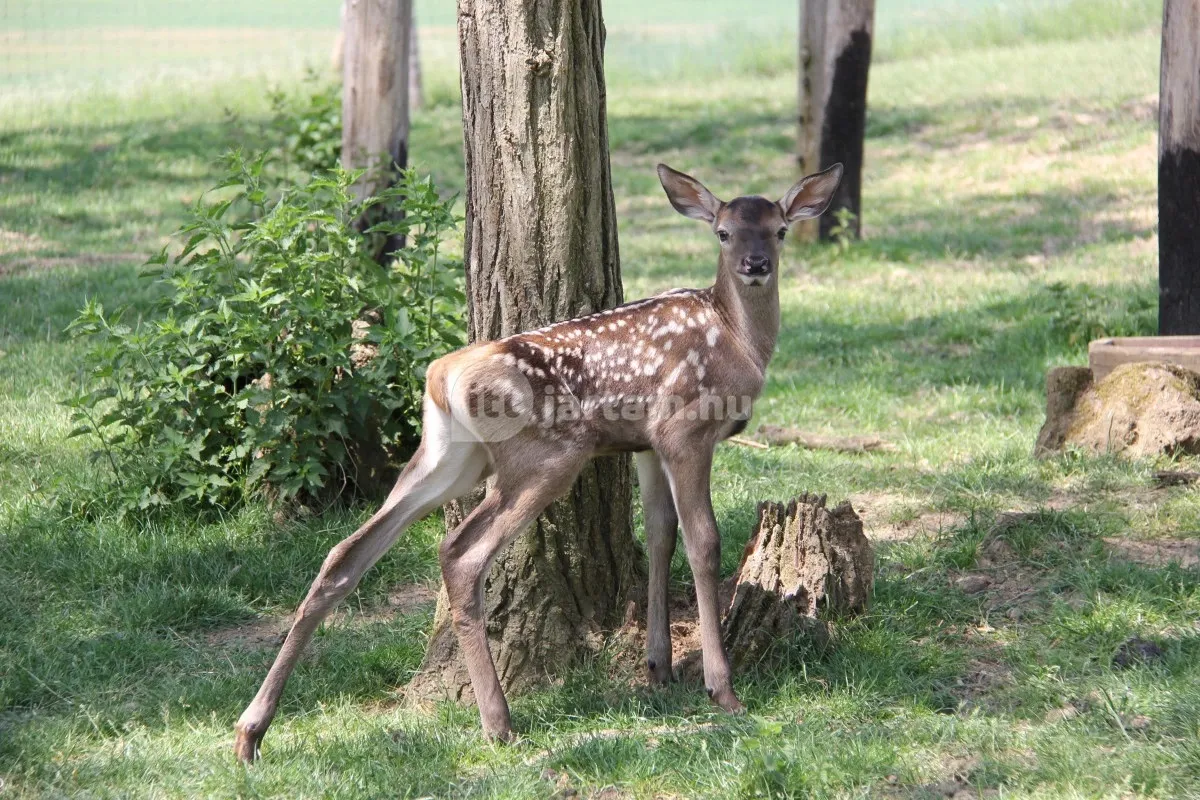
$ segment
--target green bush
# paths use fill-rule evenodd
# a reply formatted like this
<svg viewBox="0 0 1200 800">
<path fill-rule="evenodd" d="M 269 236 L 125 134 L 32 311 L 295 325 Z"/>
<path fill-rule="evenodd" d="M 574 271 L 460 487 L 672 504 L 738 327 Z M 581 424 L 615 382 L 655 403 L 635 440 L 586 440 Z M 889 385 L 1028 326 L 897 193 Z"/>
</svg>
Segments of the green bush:
<svg viewBox="0 0 1200 800">
<path fill-rule="evenodd" d="M 269 98 L 273 113 L 263 134 L 267 140 L 276 143 L 271 158 L 279 163 L 285 176 L 296 170 L 305 175 L 335 168 L 340 163 L 342 131 L 342 90 L 340 84 L 327 81 L 319 73 L 309 71 L 303 84 L 304 90 L 299 97 L 293 97 L 282 91 L 277 90 L 270 93 Z"/>
<path fill-rule="evenodd" d="M 130 320 L 128 310 L 110 314 L 90 301 L 69 328 L 86 342 L 87 376 L 79 393 L 69 400 L 78 435 L 94 435 L 117 477 L 121 508 L 145 508 L 180 501 L 226 507 L 257 490 L 301 500 L 332 497 L 347 489 L 374 491 L 388 464 L 416 442 L 424 368 L 433 358 L 463 343 L 461 264 L 440 254 L 441 239 L 456 225 L 449 203 L 440 200 L 430 180 L 419 180 L 408 170 L 394 189 L 360 202 L 351 193 L 356 173 L 330 171 L 275 196 L 263 183 L 263 159 L 248 160 L 234 153 L 228 178 L 193 208 L 190 221 L 178 232 L 183 248 L 172 258 L 166 248 L 151 264 L 150 276 L 164 290 L 160 309 L 149 319 Z M 407 242 L 390 268 L 381 267 L 370 258 L 367 237 L 351 224 L 367 209 L 391 205 L 403 210 L 402 222 L 375 226 L 406 234 Z"/>
</svg>

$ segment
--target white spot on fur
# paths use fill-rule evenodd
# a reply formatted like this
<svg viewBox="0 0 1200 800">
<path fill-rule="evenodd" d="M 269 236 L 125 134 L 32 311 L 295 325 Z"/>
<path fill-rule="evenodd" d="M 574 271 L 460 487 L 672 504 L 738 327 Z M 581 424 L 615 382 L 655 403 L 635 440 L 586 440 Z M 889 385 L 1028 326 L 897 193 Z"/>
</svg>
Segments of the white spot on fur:
<svg viewBox="0 0 1200 800">
<path fill-rule="evenodd" d="M 666 380 L 663 385 L 668 386 L 674 385 L 681 376 L 685 366 L 682 362 L 677 364 Z"/>
</svg>

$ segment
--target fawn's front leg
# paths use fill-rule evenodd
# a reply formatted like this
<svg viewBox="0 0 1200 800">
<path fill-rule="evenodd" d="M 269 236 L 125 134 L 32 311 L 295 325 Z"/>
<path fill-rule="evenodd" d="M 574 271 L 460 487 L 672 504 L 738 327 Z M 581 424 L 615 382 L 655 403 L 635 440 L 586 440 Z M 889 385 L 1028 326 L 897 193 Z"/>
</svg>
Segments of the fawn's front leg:
<svg viewBox="0 0 1200 800">
<path fill-rule="evenodd" d="M 720 540 L 710 497 L 710 476 L 712 464 L 712 446 L 694 441 L 693 448 L 663 456 L 663 463 L 682 523 L 684 543 L 694 578 L 701 632 L 704 677 L 707 691 L 714 703 L 729 713 L 742 713 L 745 709 L 732 690 L 730 664 L 723 645 L 718 594 L 720 562 Z"/>
<path fill-rule="evenodd" d="M 652 684 L 665 685 L 672 679 L 672 653 L 669 621 L 669 586 L 671 561 L 676 547 L 678 519 L 668 480 L 657 454 L 651 451 L 636 453 L 635 460 L 637 467 L 649 561 L 647 617 L 647 664 L 649 680 Z"/>
</svg>

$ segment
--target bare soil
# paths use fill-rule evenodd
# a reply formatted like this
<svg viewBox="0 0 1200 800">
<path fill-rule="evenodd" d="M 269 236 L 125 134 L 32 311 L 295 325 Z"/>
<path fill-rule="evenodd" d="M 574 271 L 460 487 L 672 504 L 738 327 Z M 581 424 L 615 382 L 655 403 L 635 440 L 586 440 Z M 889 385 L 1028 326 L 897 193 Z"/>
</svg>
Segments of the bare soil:
<svg viewBox="0 0 1200 800">
<path fill-rule="evenodd" d="M 281 645 L 291 624 L 291 614 L 257 618 L 237 625 L 220 628 L 206 633 L 204 639 L 208 646 L 220 649 L 256 650 L 272 649 Z M 436 591 L 427 585 L 419 584 L 404 584 L 394 588 L 389 592 L 386 605 L 366 611 L 335 610 L 328 618 L 327 624 L 334 626 L 348 625 L 356 627 L 387 621 L 430 606 L 436 601 Z"/>
<path fill-rule="evenodd" d="M 1200 564 L 1200 539 L 1176 540 L 1137 540 L 1113 537 L 1108 537 L 1103 540 L 1108 549 L 1116 556 L 1125 560 L 1145 566 L 1162 567 L 1175 562 L 1185 568 L 1193 568 Z"/>
</svg>

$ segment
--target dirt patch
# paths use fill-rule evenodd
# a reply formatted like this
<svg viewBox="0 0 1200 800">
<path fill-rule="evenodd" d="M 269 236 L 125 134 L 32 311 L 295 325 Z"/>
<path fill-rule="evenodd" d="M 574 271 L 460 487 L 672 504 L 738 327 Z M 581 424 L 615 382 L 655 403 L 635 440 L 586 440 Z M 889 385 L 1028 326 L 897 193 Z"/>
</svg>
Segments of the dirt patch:
<svg viewBox="0 0 1200 800">
<path fill-rule="evenodd" d="M 975 569 L 951 573 L 950 580 L 953 586 L 966 594 L 980 597 L 984 611 L 998 624 L 1002 621 L 1015 623 L 1033 615 L 1043 607 L 1043 594 L 1051 588 L 1047 576 L 1023 563 L 1017 551 L 1007 539 L 1008 533 L 1031 515 L 1023 512 L 1007 512 L 1001 515 L 977 548 Z"/>
<path fill-rule="evenodd" d="M 46 242 L 37 236 L 0 228 L 0 256 L 28 253 L 45 246 Z"/>
<path fill-rule="evenodd" d="M 252 650 L 268 649 L 282 644 L 290 624 L 290 617 L 266 617 L 257 619 L 238 625 L 219 629 L 207 633 L 204 638 L 207 645 L 219 649 Z"/>
<path fill-rule="evenodd" d="M 939 780 L 914 786 L 901 785 L 894 775 L 887 777 L 887 785 L 881 788 L 880 796 L 892 798 L 953 798 L 953 800 L 978 800 L 982 798 L 992 798 L 1001 796 L 999 790 L 992 788 L 976 788 L 971 782 L 981 766 L 981 761 L 977 756 L 945 756 L 937 772 L 943 777 Z"/>
<path fill-rule="evenodd" d="M 356 627 L 383 622 L 423 609 L 435 602 L 437 594 L 431 587 L 421 584 L 403 584 L 389 591 L 386 605 L 365 611 L 345 609 L 335 610 L 327 619 L 327 625 Z M 290 627 L 292 619 L 291 615 L 262 617 L 237 625 L 218 629 L 205 634 L 204 639 L 209 646 L 224 649 L 257 650 L 271 649 L 281 645 Z"/>
<path fill-rule="evenodd" d="M 997 705 L 990 698 L 997 691 L 1014 685 L 1015 681 L 1011 667 L 998 660 L 982 656 L 969 662 L 966 670 L 950 692 L 957 700 L 962 708 L 979 708 L 991 711 L 997 709 Z"/>
<path fill-rule="evenodd" d="M 684 591 L 672 591 L 669 605 L 673 671 L 676 679 L 691 683 L 702 683 L 702 655 L 698 611 L 691 589 Z M 622 682 L 631 687 L 649 685 L 645 662 L 646 654 L 646 634 L 644 608 L 635 607 L 627 613 L 624 625 L 613 635 L 609 645 L 613 654 L 609 676 L 612 680 Z M 731 578 L 719 584 L 719 607 L 724 615 L 732 600 L 735 584 Z"/>
<path fill-rule="evenodd" d="M 915 508 L 912 498 L 892 493 L 861 493 L 850 496 L 850 501 L 863 522 L 864 530 L 871 541 L 907 541 L 927 536 L 935 536 L 965 524 L 967 516 L 958 512 L 921 510 Z"/>
<path fill-rule="evenodd" d="M 1176 563 L 1185 568 L 1194 568 L 1200 565 L 1200 540 L 1137 540 L 1109 537 L 1102 539 L 1111 553 L 1117 557 L 1141 565 L 1153 567 L 1161 567 Z"/>
<path fill-rule="evenodd" d="M 436 590 L 425 584 L 402 584 L 389 592 L 387 600 L 388 606 L 401 615 L 411 613 L 435 602 L 437 598 Z"/>
</svg>

